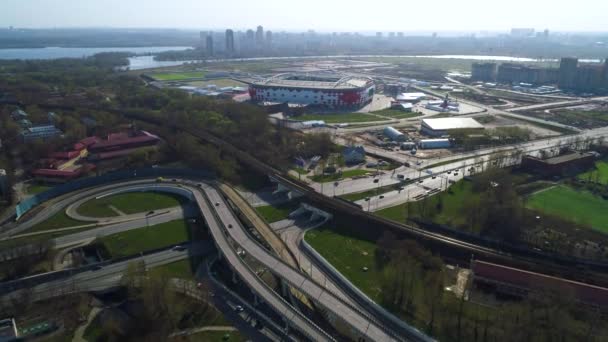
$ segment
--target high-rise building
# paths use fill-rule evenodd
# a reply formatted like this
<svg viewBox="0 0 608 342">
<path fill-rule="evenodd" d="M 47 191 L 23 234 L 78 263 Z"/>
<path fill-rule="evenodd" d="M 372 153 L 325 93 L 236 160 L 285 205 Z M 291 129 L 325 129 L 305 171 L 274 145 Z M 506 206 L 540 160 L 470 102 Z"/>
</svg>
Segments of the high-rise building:
<svg viewBox="0 0 608 342">
<path fill-rule="evenodd" d="M 269 48 L 272 44 L 272 40 L 273 36 L 272 31 L 266 31 L 266 44 Z"/>
<path fill-rule="evenodd" d="M 535 28 L 512 28 L 511 31 L 510 35 L 513 37 L 518 38 L 524 38 L 533 36 L 535 32 Z"/>
<path fill-rule="evenodd" d="M 206 37 L 206 42 L 205 46 L 206 48 L 206 52 L 207 56 L 213 56 L 214 54 L 213 37 L 211 32 L 209 32 Z"/>
<path fill-rule="evenodd" d="M 605 89 L 608 89 L 608 58 L 606 58 L 604 62 L 603 73 L 603 85 Z"/>
<path fill-rule="evenodd" d="M 225 33 L 225 49 L 227 54 L 231 54 L 234 53 L 235 49 L 234 48 L 234 34 L 233 30 L 229 29 L 227 29 Z"/>
<path fill-rule="evenodd" d="M 472 70 L 471 79 L 477 81 L 492 82 L 496 82 L 497 72 L 497 63 L 489 62 L 485 62 L 481 63 L 472 63 Z"/>
<path fill-rule="evenodd" d="M 255 40 L 257 47 L 262 47 L 262 46 L 264 42 L 264 31 L 262 26 L 261 25 L 257 27 L 257 28 L 255 36 Z"/>
<path fill-rule="evenodd" d="M 560 60 L 558 84 L 559 88 L 565 89 L 574 88 L 575 84 L 577 72 L 578 60 L 577 58 L 566 57 Z"/>
<path fill-rule="evenodd" d="M 382 32 L 376 32 L 376 37 L 378 38 L 382 38 L 383 34 Z"/>
<path fill-rule="evenodd" d="M 206 42 L 207 32 L 202 31 L 201 30 L 199 34 L 200 36 L 200 47 L 204 47 L 206 46 Z"/>
<path fill-rule="evenodd" d="M 246 31 L 246 39 L 252 41 L 254 41 L 255 37 L 254 39 L 255 34 L 253 30 L 250 29 Z"/>
<path fill-rule="evenodd" d="M 255 32 L 252 30 L 250 29 L 246 31 L 244 45 L 243 43 L 243 48 L 246 50 L 251 50 L 254 48 L 255 44 Z"/>
<path fill-rule="evenodd" d="M 402 32 L 397 32 L 397 37 L 402 38 L 404 37 L 404 33 Z"/>
</svg>

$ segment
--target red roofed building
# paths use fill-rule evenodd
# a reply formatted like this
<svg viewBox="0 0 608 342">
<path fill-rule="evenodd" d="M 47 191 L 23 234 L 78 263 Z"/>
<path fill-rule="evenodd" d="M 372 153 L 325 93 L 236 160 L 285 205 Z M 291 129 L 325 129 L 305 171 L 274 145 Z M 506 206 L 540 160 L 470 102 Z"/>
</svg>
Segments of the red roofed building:
<svg viewBox="0 0 608 342">
<path fill-rule="evenodd" d="M 79 143 L 85 145 L 83 146 L 88 147 L 98 142 L 99 142 L 99 138 L 94 136 L 90 137 L 88 137 L 81 140 Z"/>
<path fill-rule="evenodd" d="M 601 287 L 538 273 L 523 270 L 477 260 L 473 260 L 471 268 L 476 282 L 491 285 L 499 292 L 511 295 L 520 296 L 524 296 L 531 291 L 542 291 L 564 295 L 573 297 L 580 302 L 590 305 L 608 308 L 608 288 Z"/>
<path fill-rule="evenodd" d="M 125 149 L 106 152 L 97 153 L 93 153 L 89 155 L 89 160 L 92 161 L 99 161 L 123 157 L 127 156 L 139 149 L 140 148 L 134 148 L 132 149 Z"/>
<path fill-rule="evenodd" d="M 55 152 L 54 152 L 50 154 L 50 158 L 56 159 L 69 160 L 75 158 L 79 156 L 81 152 L 77 150 L 73 151 Z"/>
<path fill-rule="evenodd" d="M 37 180 L 42 181 L 54 183 L 58 183 L 67 182 L 74 179 L 79 177 L 87 172 L 95 169 L 95 165 L 90 164 L 86 164 L 70 169 L 61 170 L 55 169 L 39 169 L 32 171 L 32 174 Z"/>
<path fill-rule="evenodd" d="M 124 133 L 117 133 L 109 134 L 107 140 L 99 141 L 89 146 L 88 147 L 89 152 L 95 153 L 106 152 L 117 150 L 133 148 L 156 145 L 160 141 L 159 137 L 148 132 L 144 131 L 139 131 L 131 135 Z"/>
</svg>

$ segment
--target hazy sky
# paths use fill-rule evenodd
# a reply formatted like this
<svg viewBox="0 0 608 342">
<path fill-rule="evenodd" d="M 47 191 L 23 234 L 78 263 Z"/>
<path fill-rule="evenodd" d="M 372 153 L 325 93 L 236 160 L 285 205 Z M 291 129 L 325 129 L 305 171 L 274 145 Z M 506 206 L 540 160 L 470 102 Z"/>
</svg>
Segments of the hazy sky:
<svg viewBox="0 0 608 342">
<path fill-rule="evenodd" d="M 418 0 L 229 0 L 0 0 L 0 26 L 31 27 L 101 27 L 226 28 L 246 28 L 261 25 L 272 30 L 296 30 L 313 29 L 319 31 L 384 31 L 507 30 L 513 27 L 532 27 L 540 30 L 547 28 L 553 31 L 608 31 L 608 0 L 439 0 L 430 1 Z"/>
</svg>

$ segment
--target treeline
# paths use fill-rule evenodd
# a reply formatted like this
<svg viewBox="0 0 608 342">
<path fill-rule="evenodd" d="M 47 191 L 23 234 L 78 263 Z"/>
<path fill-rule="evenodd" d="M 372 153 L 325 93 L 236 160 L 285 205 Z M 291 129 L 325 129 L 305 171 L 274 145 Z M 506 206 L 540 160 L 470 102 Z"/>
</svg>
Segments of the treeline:
<svg viewBox="0 0 608 342">
<path fill-rule="evenodd" d="M 116 128 L 119 124 L 127 122 L 126 118 L 115 113 L 135 112 L 168 124 L 164 125 L 151 125 L 141 122 L 136 124 L 161 135 L 173 150 L 173 157 L 183 159 L 191 167 L 212 169 L 227 179 L 238 180 L 243 172 L 233 156 L 219 151 L 216 147 L 204 144 L 188 134 L 171 128 L 176 125 L 182 127 L 209 132 L 229 142 L 244 151 L 278 168 L 286 167 L 297 156 L 309 157 L 315 155 L 328 156 L 333 145 L 328 134 L 304 135 L 273 126 L 269 121 L 266 113 L 253 105 L 190 95 L 180 90 L 170 89 L 159 90 L 148 86 L 137 77 L 115 69 L 122 64 L 126 54 L 101 54 L 90 58 L 43 61 L 11 61 L 0 64 L 0 71 L 9 76 L 0 80 L 0 90 L 8 92 L 24 103 L 55 103 L 76 108 L 59 122 L 59 127 L 74 138 L 81 137 L 83 132 L 101 134 Z M 97 127 L 93 130 L 89 128 L 83 129 L 81 120 L 84 116 L 97 120 Z"/>
<path fill-rule="evenodd" d="M 260 160 L 279 168 L 286 168 L 297 156 L 310 157 L 314 155 L 328 156 L 333 147 L 329 134 L 302 134 L 272 125 L 268 119 L 267 113 L 255 106 L 226 100 L 218 100 L 205 97 L 191 96 L 184 92 L 172 89 L 158 90 L 144 87 L 130 79 L 120 83 L 120 88 L 116 99 L 119 107 L 142 114 L 161 122 L 166 122 L 168 126 L 155 128 L 175 150 L 177 155 L 191 166 L 211 168 L 227 179 L 237 180 L 241 171 L 234 157 L 225 153 L 210 145 L 205 145 L 193 136 L 181 131 L 176 131 L 170 126 L 185 127 L 194 132 L 201 130 L 219 137 Z"/>
<path fill-rule="evenodd" d="M 597 309 L 581 305 L 575 301 L 573 293 L 549 287 L 543 288 L 542 284 L 535 284 L 541 291 L 531 292 L 522 297 L 508 297 L 497 295 L 492 288 L 478 286 L 463 274 L 458 274 L 459 268 L 450 271 L 439 257 L 422 248 L 413 240 L 400 240 L 390 233 L 386 233 L 377 242 L 375 261 L 382 273 L 378 286 L 381 295 L 380 304 L 420 330 L 442 341 L 602 341 L 608 338 L 608 323 Z"/>
</svg>

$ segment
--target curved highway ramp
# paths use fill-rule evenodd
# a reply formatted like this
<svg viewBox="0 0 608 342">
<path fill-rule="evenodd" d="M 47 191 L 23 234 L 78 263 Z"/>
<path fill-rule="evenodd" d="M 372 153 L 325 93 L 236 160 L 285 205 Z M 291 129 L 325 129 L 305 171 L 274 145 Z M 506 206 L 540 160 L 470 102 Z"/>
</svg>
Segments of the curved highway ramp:
<svg viewBox="0 0 608 342">
<path fill-rule="evenodd" d="M 349 306 L 321 286 L 307 278 L 306 276 L 285 264 L 250 238 L 223 198 L 216 189 L 203 185 L 202 189 L 209 201 L 207 202 L 200 192 L 195 191 L 195 198 L 214 238 L 220 250 L 239 274 L 248 278 L 255 278 L 232 249 L 224 233 L 228 234 L 238 245 L 252 257 L 257 260 L 279 277 L 285 280 L 292 286 L 303 292 L 317 304 L 338 317 L 342 318 L 359 336 L 359 341 L 398 341 L 402 339 L 395 336 L 357 310 Z M 244 280 L 253 282 L 252 289 L 259 293 L 264 286 L 258 284 L 259 280 Z M 309 324 L 306 322 L 301 322 L 304 328 Z M 295 313 L 289 312 L 286 318 Z M 318 338 L 312 339 L 319 342 Z"/>
</svg>

